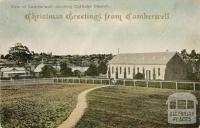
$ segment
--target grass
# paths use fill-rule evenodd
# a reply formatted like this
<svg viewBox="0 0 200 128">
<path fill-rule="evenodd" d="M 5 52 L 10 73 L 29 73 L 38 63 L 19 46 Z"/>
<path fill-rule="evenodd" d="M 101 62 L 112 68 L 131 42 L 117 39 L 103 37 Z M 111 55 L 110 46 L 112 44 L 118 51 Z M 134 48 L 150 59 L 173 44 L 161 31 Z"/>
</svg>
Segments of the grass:
<svg viewBox="0 0 200 128">
<path fill-rule="evenodd" d="M 131 86 L 117 86 L 113 87 L 103 88 L 91 92 L 88 96 L 88 100 L 89 106 L 82 118 L 77 125 L 76 128 L 175 128 L 173 127 L 185 128 L 189 127 L 194 128 L 197 126 L 195 125 L 172 125 L 167 123 L 167 107 L 166 103 L 167 97 L 177 91 L 174 90 L 166 89 L 145 88 L 137 87 L 135 88 Z M 200 93 L 195 93 L 198 99 L 200 104 Z M 198 111 L 198 118 L 200 118 L 200 111 Z M 200 110 L 199 106 L 196 110 Z M 182 93 L 185 90 L 181 90 Z"/>
<path fill-rule="evenodd" d="M 76 105 L 77 95 L 82 91 L 89 88 L 93 87 L 95 86 L 89 85 L 29 85 L 23 86 L 13 86 L 1 87 L 1 97 L 0 110 L 1 124 L 3 128 L 53 128 L 55 127 L 67 118 Z"/>
</svg>

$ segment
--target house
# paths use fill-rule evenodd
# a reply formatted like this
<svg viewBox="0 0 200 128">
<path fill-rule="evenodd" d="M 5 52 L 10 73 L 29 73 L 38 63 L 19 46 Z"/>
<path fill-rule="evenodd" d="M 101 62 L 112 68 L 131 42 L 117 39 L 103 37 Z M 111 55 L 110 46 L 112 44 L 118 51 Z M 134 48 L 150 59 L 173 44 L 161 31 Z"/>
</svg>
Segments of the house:
<svg viewBox="0 0 200 128">
<path fill-rule="evenodd" d="M 17 63 L 13 61 L 9 61 L 6 59 L 0 59 L 0 67 L 14 67 L 16 64 Z"/>
<path fill-rule="evenodd" d="M 29 77 L 30 76 L 30 72 L 28 71 L 23 67 L 3 67 L 5 68 L 1 68 L 0 73 L 0 77 L 3 78 L 22 78 Z"/>
<path fill-rule="evenodd" d="M 144 75 L 144 79 L 149 80 L 179 80 L 186 79 L 187 75 L 187 66 L 185 62 L 182 58 L 179 53 L 175 52 L 154 52 L 150 53 L 143 53 L 123 54 L 119 54 L 114 57 L 108 64 L 107 78 L 111 78 L 118 79 L 118 78 L 123 79 L 134 79 L 136 75 L 136 74 L 141 73 Z"/>
<path fill-rule="evenodd" d="M 72 72 L 77 72 L 77 71 L 81 74 L 79 75 L 84 75 L 86 71 L 87 71 L 89 67 L 85 67 L 75 66 L 74 65 L 69 67 L 72 68 Z"/>
<path fill-rule="evenodd" d="M 34 69 L 34 73 L 35 77 L 40 77 L 42 70 L 42 68 L 47 64 L 40 63 L 42 64 L 40 64 Z"/>
<path fill-rule="evenodd" d="M 42 68 L 47 65 L 50 66 L 51 66 L 58 72 L 59 72 L 61 68 L 60 65 L 61 64 L 54 64 L 56 65 L 48 64 L 44 64 L 43 62 L 37 66 L 36 67 L 33 72 L 34 72 L 35 77 L 40 77 L 41 76 Z"/>
</svg>

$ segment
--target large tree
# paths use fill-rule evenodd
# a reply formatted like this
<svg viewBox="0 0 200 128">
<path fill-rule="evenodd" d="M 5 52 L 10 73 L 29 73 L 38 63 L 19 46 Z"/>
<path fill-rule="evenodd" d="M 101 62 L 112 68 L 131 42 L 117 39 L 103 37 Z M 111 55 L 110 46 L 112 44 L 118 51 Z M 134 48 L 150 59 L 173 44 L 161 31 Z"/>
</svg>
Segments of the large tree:
<svg viewBox="0 0 200 128">
<path fill-rule="evenodd" d="M 18 63 L 16 64 L 24 65 L 27 61 L 31 60 L 33 56 L 32 55 L 32 54 L 29 50 L 27 46 L 22 45 L 21 43 L 17 43 L 16 45 L 15 43 L 15 46 L 10 48 L 9 52 L 10 53 L 6 55 L 6 58 L 10 60 L 16 61 Z"/>
<path fill-rule="evenodd" d="M 183 59 L 187 59 L 188 55 L 187 51 L 185 50 L 187 49 L 183 49 L 181 52 L 181 54 L 183 58 Z"/>
<path fill-rule="evenodd" d="M 42 69 L 42 73 L 41 71 L 42 77 L 43 77 L 47 78 L 56 76 L 56 69 L 54 68 L 50 65 L 45 65 Z"/>
<path fill-rule="evenodd" d="M 60 71 L 62 76 L 68 77 L 73 75 L 72 68 L 68 67 L 69 66 L 65 63 L 61 63 L 61 67 Z"/>
<path fill-rule="evenodd" d="M 195 50 L 192 50 L 190 54 L 190 56 L 192 59 L 196 59 L 197 58 L 197 54 Z"/>
<path fill-rule="evenodd" d="M 98 76 L 99 75 L 98 72 L 97 66 L 95 64 L 91 64 L 85 73 L 87 76 Z"/>
<path fill-rule="evenodd" d="M 98 73 L 105 74 L 107 73 L 107 66 L 105 62 L 100 62 L 100 63 L 98 67 Z"/>
</svg>

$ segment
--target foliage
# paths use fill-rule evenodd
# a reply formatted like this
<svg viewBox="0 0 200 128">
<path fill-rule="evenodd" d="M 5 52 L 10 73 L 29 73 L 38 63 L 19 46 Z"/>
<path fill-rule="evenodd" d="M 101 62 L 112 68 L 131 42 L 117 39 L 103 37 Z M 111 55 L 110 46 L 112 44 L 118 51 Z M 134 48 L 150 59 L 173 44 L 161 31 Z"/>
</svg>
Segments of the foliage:
<svg viewBox="0 0 200 128">
<path fill-rule="evenodd" d="M 98 76 L 99 75 L 98 72 L 97 66 L 95 64 L 91 64 L 88 69 L 85 73 L 86 75 L 91 76 Z"/>
<path fill-rule="evenodd" d="M 187 59 L 188 55 L 187 51 L 185 50 L 187 49 L 183 49 L 181 52 L 181 54 L 183 58 L 183 59 Z"/>
<path fill-rule="evenodd" d="M 107 72 L 107 67 L 106 62 L 100 62 L 99 66 L 98 67 L 98 73 L 101 74 L 106 74 Z"/>
<path fill-rule="evenodd" d="M 81 76 L 81 72 L 79 70 L 75 70 L 73 74 L 74 74 L 74 76 L 80 77 Z"/>
<path fill-rule="evenodd" d="M 181 52 L 181 54 L 183 58 L 187 63 L 188 67 L 187 68 L 188 75 L 187 79 L 190 80 L 199 81 L 200 77 L 200 53 L 198 53 L 194 50 L 192 50 L 190 54 L 188 53 L 187 53 L 186 49 L 183 49 Z"/>
<path fill-rule="evenodd" d="M 1 59 L 5 59 L 5 56 L 3 55 L 0 56 Z"/>
<path fill-rule="evenodd" d="M 196 81 L 200 81 L 200 77 L 198 73 L 197 72 L 195 73 L 189 73 L 188 75 L 188 79 L 191 80 Z"/>
<path fill-rule="evenodd" d="M 33 56 L 32 55 L 32 54 L 29 50 L 27 46 L 22 45 L 21 43 L 17 43 L 15 46 L 10 48 L 9 52 L 10 53 L 6 55 L 5 58 L 11 60 L 13 60 L 17 62 L 17 64 L 21 65 L 25 65 L 23 64 L 27 63 L 27 61 L 31 60 Z"/>
<path fill-rule="evenodd" d="M 195 50 L 192 50 L 189 56 L 192 58 L 196 59 L 197 58 L 197 54 Z"/>
<path fill-rule="evenodd" d="M 72 69 L 69 67 L 68 67 L 66 63 L 61 63 L 61 67 L 60 71 L 62 76 L 68 77 L 73 75 Z"/>
<path fill-rule="evenodd" d="M 144 74 L 140 73 L 137 73 L 134 78 L 137 79 L 144 79 Z"/>
<path fill-rule="evenodd" d="M 42 77 L 48 78 L 49 77 L 54 77 L 56 74 L 56 69 L 54 68 L 50 65 L 45 65 L 42 69 L 42 73 L 41 71 Z"/>
</svg>

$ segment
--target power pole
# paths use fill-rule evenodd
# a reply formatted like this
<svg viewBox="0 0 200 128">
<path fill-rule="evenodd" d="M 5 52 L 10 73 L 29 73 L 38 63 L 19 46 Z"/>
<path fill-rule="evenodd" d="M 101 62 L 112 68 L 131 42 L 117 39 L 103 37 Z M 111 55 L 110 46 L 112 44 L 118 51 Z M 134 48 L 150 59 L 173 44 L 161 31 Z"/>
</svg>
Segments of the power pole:
<svg viewBox="0 0 200 128">
<path fill-rule="evenodd" d="M 118 53 L 119 55 L 119 50 L 120 50 L 118 47 L 117 51 L 118 49 Z"/>
</svg>

